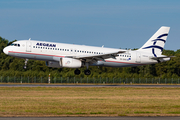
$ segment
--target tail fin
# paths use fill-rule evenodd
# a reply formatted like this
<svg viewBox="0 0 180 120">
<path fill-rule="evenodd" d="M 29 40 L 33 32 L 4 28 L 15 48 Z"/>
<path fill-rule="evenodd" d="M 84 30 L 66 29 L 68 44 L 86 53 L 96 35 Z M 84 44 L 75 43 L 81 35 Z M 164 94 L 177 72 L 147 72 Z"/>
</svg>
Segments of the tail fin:
<svg viewBox="0 0 180 120">
<path fill-rule="evenodd" d="M 139 49 L 137 50 L 140 51 L 151 53 L 155 56 L 153 57 L 157 57 L 157 55 L 161 55 L 166 41 L 169 31 L 170 27 L 168 27 L 162 26 L 147 42 Z"/>
</svg>

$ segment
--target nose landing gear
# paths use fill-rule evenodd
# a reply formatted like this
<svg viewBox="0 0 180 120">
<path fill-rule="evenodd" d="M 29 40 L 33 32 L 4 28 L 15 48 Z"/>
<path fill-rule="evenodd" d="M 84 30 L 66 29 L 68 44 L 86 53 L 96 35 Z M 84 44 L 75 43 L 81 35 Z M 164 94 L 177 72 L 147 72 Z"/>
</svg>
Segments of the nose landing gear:
<svg viewBox="0 0 180 120">
<path fill-rule="evenodd" d="M 25 59 L 25 64 L 23 68 L 26 69 L 27 67 L 27 65 L 28 59 Z"/>
</svg>

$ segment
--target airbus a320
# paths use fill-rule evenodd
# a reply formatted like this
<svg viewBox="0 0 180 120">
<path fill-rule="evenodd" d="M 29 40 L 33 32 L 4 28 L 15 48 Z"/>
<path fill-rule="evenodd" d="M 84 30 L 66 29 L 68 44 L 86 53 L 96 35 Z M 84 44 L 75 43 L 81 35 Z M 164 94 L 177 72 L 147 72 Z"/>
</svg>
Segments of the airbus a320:
<svg viewBox="0 0 180 120">
<path fill-rule="evenodd" d="M 85 67 L 84 66 L 87 68 L 84 72 L 85 75 L 90 75 L 92 71 L 88 70 L 89 66 L 95 66 L 118 67 L 131 67 L 150 64 L 154 64 L 170 60 L 170 56 L 161 55 L 169 32 L 170 27 L 168 27 L 162 26 L 142 47 L 137 50 L 129 50 L 109 48 L 101 47 L 97 47 L 81 45 L 69 44 L 49 42 L 45 42 L 33 40 L 21 40 L 14 42 L 10 45 L 4 48 L 3 51 L 6 54 L 14 57 L 23 58 L 25 59 L 25 64 L 24 68 L 26 68 L 27 63 L 28 59 L 30 59 L 46 61 L 46 65 L 49 67 L 62 68 L 62 67 L 71 68 L 75 68 L 77 69 L 73 72 L 77 75 L 78 75 L 82 72 L 77 68 Z"/>
</svg>

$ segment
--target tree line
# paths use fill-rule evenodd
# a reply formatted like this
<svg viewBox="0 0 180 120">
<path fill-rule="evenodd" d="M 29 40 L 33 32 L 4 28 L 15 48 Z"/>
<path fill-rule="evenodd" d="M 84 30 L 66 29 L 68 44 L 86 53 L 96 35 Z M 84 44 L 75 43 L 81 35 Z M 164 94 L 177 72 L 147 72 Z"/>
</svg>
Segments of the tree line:
<svg viewBox="0 0 180 120">
<path fill-rule="evenodd" d="M 163 50 L 163 54 L 169 56 L 176 56 L 169 61 L 151 65 L 147 65 L 134 67 L 114 68 L 112 67 L 104 67 L 90 66 L 89 69 L 90 69 L 92 73 L 88 77 L 91 78 L 95 77 L 96 78 L 103 77 L 114 78 L 176 78 L 180 77 L 180 49 L 176 50 L 178 51 L 168 50 Z M 23 69 L 24 63 L 24 59 L 12 57 L 7 55 L 3 53 L 3 48 L 9 45 L 16 40 L 9 42 L 7 39 L 0 37 L 0 76 L 27 76 L 48 77 L 49 74 L 54 77 L 75 77 L 74 70 L 76 69 L 70 68 L 55 68 L 47 67 L 44 61 L 33 60 L 29 60 L 27 65 L 27 69 Z M 87 77 L 83 72 L 86 68 L 87 67 L 82 67 L 84 68 L 80 68 L 81 72 L 81 74 L 77 76 L 76 77 Z"/>
</svg>

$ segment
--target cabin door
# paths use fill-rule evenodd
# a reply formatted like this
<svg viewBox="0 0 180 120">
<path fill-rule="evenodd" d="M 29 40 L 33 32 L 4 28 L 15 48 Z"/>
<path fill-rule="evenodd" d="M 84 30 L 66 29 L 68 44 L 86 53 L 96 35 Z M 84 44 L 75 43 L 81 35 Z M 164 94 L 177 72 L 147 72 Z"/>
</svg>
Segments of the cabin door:
<svg viewBox="0 0 180 120">
<path fill-rule="evenodd" d="M 29 41 L 27 42 L 26 43 L 26 52 L 31 52 L 31 47 L 32 49 L 31 42 Z"/>
</svg>

